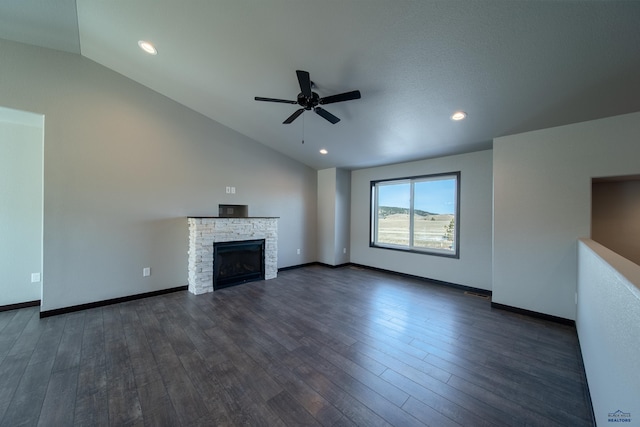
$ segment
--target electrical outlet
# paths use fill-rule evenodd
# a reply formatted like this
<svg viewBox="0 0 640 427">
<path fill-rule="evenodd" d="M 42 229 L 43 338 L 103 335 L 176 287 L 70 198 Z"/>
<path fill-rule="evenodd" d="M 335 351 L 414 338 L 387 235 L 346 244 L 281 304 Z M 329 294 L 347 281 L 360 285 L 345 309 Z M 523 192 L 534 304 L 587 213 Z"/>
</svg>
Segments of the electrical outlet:
<svg viewBox="0 0 640 427">
<path fill-rule="evenodd" d="M 31 276 L 31 283 L 36 283 L 40 282 L 41 278 L 40 273 L 32 273 Z"/>
<path fill-rule="evenodd" d="M 228 186 L 226 188 L 226 194 L 230 194 L 231 192 L 231 188 L 232 187 Z"/>
<path fill-rule="evenodd" d="M 343 248 L 343 254 L 346 254 L 347 252 L 346 248 Z"/>
<path fill-rule="evenodd" d="M 301 251 L 298 247 L 297 252 L 298 256 L 301 252 Z"/>
<path fill-rule="evenodd" d="M 143 269 L 143 277 L 147 277 L 151 275 L 151 269 L 148 267 L 144 268 Z"/>
<path fill-rule="evenodd" d="M 235 187 L 231 187 L 231 194 L 235 194 L 236 193 L 236 189 Z"/>
</svg>

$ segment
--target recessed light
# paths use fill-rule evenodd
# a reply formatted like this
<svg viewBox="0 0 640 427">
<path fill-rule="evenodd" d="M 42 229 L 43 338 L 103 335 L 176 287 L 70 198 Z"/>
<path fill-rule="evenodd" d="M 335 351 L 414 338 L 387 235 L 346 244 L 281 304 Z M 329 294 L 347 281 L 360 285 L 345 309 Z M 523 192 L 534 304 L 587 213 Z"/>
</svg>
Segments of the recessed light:
<svg viewBox="0 0 640 427">
<path fill-rule="evenodd" d="M 319 152 L 324 155 L 328 154 L 328 151 L 327 150 L 323 148 L 324 149 L 320 149 Z"/>
<path fill-rule="evenodd" d="M 153 44 L 147 41 L 141 40 L 139 40 L 138 43 L 139 47 L 146 52 L 152 55 L 156 55 L 157 51 Z"/>
<path fill-rule="evenodd" d="M 451 119 L 455 121 L 459 121 L 465 119 L 467 115 L 465 112 L 461 111 L 456 111 L 451 115 Z"/>
</svg>

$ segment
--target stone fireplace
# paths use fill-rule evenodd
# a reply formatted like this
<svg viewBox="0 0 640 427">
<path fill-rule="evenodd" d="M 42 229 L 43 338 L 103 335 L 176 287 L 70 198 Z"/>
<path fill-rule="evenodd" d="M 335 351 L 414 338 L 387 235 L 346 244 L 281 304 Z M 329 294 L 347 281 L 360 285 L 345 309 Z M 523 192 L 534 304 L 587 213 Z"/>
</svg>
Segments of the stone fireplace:
<svg viewBox="0 0 640 427">
<path fill-rule="evenodd" d="M 219 217 L 188 217 L 189 233 L 188 266 L 188 290 L 195 295 L 214 291 L 214 243 L 225 242 L 236 242 L 264 240 L 264 279 L 268 280 L 277 277 L 277 218 L 269 217 L 224 218 Z"/>
</svg>

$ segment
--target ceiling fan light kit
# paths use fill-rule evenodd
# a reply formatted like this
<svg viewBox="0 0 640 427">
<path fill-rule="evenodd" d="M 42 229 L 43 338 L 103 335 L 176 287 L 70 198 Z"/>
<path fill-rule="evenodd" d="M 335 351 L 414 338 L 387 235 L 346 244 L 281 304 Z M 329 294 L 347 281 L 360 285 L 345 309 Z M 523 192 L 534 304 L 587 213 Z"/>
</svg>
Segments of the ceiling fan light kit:
<svg viewBox="0 0 640 427">
<path fill-rule="evenodd" d="M 297 69 L 296 73 L 301 91 L 298 95 L 296 101 L 261 97 L 254 97 L 256 101 L 296 104 L 301 107 L 288 117 L 282 124 L 290 124 L 306 110 L 312 110 L 317 114 L 333 124 L 339 123 L 340 119 L 326 110 L 319 106 L 334 103 L 360 99 L 361 95 L 359 90 L 352 91 L 320 98 L 318 94 L 312 91 L 312 85 L 309 72 Z"/>
</svg>

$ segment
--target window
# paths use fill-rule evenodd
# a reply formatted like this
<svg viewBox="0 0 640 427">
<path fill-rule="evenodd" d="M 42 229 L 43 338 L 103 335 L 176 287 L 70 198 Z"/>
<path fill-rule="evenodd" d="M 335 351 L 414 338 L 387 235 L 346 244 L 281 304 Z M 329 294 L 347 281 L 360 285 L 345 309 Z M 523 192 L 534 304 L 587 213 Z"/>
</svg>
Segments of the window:
<svg viewBox="0 0 640 427">
<path fill-rule="evenodd" d="M 370 246 L 459 258 L 459 202 L 460 172 L 450 173 L 371 182 L 371 239 Z"/>
</svg>

